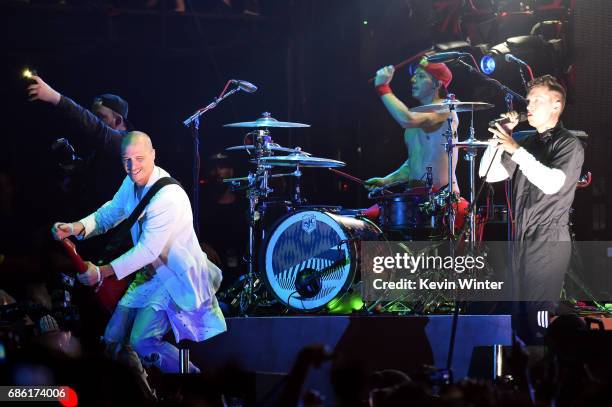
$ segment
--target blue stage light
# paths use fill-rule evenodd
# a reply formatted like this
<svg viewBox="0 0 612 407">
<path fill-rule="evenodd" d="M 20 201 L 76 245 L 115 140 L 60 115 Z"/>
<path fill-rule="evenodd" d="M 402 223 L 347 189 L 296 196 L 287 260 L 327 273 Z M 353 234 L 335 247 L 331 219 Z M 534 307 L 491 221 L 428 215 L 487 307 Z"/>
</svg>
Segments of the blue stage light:
<svg viewBox="0 0 612 407">
<path fill-rule="evenodd" d="M 482 72 L 488 75 L 489 75 L 495 71 L 496 65 L 495 61 L 493 57 L 489 55 L 486 55 L 481 59 L 480 64 Z"/>
</svg>

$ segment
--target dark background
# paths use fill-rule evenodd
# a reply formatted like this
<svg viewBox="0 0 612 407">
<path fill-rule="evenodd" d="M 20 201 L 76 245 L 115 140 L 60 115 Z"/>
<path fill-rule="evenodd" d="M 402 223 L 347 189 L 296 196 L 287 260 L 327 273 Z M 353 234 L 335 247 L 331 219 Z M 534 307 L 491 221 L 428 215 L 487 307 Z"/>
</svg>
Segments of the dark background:
<svg viewBox="0 0 612 407">
<path fill-rule="evenodd" d="M 446 28 L 436 1 L 261 0 L 261 16 L 245 16 L 239 12 L 218 14 L 212 2 L 194 2 L 197 13 L 176 14 L 141 10 L 137 2 L 120 2 L 120 9 L 83 1 L 59 6 L 50 2 L 2 2 L 0 22 L 2 113 L 1 169 L 9 172 L 15 181 L 19 212 L 17 216 L 30 226 L 50 225 L 55 220 L 76 220 L 97 206 L 83 198 L 90 186 L 106 180 L 85 178 L 85 189 L 67 195 L 57 186 L 63 178 L 49 146 L 58 137 L 70 138 L 79 154 L 86 157 L 93 149 L 52 105 L 27 102 L 25 83 L 19 74 L 25 66 L 32 68 L 55 89 L 88 108 L 94 96 L 108 91 L 123 96 L 130 104 L 129 118 L 136 128 L 150 134 L 157 150 L 157 163 L 191 188 L 192 139 L 181 121 L 217 96 L 228 79 L 244 79 L 260 87 L 255 94 L 238 93 L 202 117 L 201 132 L 202 179 L 210 156 L 229 146 L 241 144 L 246 130 L 222 128 L 225 123 L 256 120 L 266 110 L 278 120 L 310 123 L 310 129 L 271 129 L 274 141 L 284 146 L 299 146 L 315 155 L 346 161 L 345 171 L 363 179 L 384 175 L 398 167 L 407 156 L 400 127 L 391 119 L 368 82 L 378 68 L 401 61 L 438 42 L 463 39 L 463 34 Z M 612 50 L 609 43 L 612 7 L 609 1 L 575 1 L 568 29 L 576 88 L 563 119 L 567 128 L 585 130 L 590 135 L 584 168 L 593 172 L 593 186 L 577 192 L 575 204 L 577 237 L 581 240 L 609 240 L 612 236 L 610 194 L 611 181 L 608 161 L 612 148 L 609 136 Z M 341 179 L 324 169 L 305 169 L 304 188 L 310 203 L 340 205 L 356 208 L 372 205 L 361 186 Z M 494 102 L 496 108 L 476 114 L 476 137 L 487 139 L 486 122 L 505 110 L 502 96 L 468 75 L 462 67 L 451 66 L 455 77 L 450 89 L 461 99 Z M 395 93 L 410 105 L 417 105 L 410 95 L 408 68 L 399 69 L 392 84 Z M 499 79 L 519 92 L 522 86 L 517 71 L 511 70 Z M 528 34 L 523 26 L 511 25 L 497 34 L 501 43 L 509 35 Z M 461 159 L 457 169 L 463 196 L 468 196 L 465 160 Z M 244 156 L 233 152 L 238 168 L 236 176 L 245 175 L 248 167 Z M 461 115 L 460 139 L 466 138 L 469 116 Z M 503 194 L 496 193 L 496 201 L 503 202 Z M 201 202 L 201 210 L 206 211 L 206 202 Z"/>
</svg>

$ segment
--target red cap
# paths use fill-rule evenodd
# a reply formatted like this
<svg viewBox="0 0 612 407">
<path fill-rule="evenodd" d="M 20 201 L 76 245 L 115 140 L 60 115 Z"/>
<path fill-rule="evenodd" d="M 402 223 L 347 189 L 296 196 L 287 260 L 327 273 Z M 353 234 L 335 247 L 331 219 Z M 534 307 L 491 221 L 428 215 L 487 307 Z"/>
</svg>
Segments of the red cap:
<svg viewBox="0 0 612 407">
<path fill-rule="evenodd" d="M 428 62 L 426 58 L 423 58 L 418 65 L 422 68 L 432 76 L 438 80 L 446 89 L 452 80 L 452 73 L 448 67 L 443 63 L 434 63 Z"/>
</svg>

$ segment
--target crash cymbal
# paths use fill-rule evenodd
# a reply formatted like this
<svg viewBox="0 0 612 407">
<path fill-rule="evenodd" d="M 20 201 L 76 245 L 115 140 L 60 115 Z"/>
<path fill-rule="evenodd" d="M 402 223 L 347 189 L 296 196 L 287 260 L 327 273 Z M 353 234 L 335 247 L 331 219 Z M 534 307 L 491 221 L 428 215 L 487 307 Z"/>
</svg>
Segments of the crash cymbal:
<svg viewBox="0 0 612 407">
<path fill-rule="evenodd" d="M 440 103 L 431 104 L 419 106 L 411 109 L 410 110 L 414 112 L 427 113 L 444 113 L 450 111 L 451 106 L 454 106 L 454 111 L 459 113 L 462 112 L 468 112 L 488 109 L 495 106 L 492 104 L 481 102 L 463 102 L 450 100 L 446 100 Z"/>
<path fill-rule="evenodd" d="M 299 165 L 301 167 L 310 167 L 331 168 L 342 167 L 347 164 L 341 161 L 324 158 L 303 155 L 301 154 L 292 154 L 287 156 L 280 156 L 262 157 L 261 160 L 263 164 L 275 167 L 295 167 Z"/>
<path fill-rule="evenodd" d="M 262 117 L 254 121 L 233 123 L 224 125 L 223 127 L 255 128 L 300 128 L 311 127 L 307 124 L 290 122 L 285 122 L 279 121 L 273 118 L 269 112 L 263 112 Z"/>
<path fill-rule="evenodd" d="M 290 154 L 300 154 L 308 156 L 311 156 L 311 154 L 303 151 L 298 148 L 291 148 L 283 147 L 275 143 L 269 143 L 264 149 L 274 152 L 282 152 Z M 251 153 L 255 150 L 255 146 L 251 145 L 241 145 L 239 146 L 234 146 L 226 148 L 226 151 L 246 151 Z"/>
</svg>

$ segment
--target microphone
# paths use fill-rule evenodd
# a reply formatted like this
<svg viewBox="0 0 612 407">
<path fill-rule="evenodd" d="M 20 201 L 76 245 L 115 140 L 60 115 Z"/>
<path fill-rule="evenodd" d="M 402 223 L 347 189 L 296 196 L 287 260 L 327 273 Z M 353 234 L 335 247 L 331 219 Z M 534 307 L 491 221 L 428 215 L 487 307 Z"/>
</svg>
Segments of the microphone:
<svg viewBox="0 0 612 407">
<path fill-rule="evenodd" d="M 257 91 L 258 87 L 251 83 L 246 81 L 232 79 L 231 82 L 238 85 L 239 88 L 244 91 L 248 93 L 253 93 Z"/>
<path fill-rule="evenodd" d="M 513 62 L 519 64 L 519 65 L 528 66 L 528 64 L 524 61 L 518 58 L 511 54 L 506 54 L 504 57 L 505 61 L 508 62 Z"/>
<path fill-rule="evenodd" d="M 510 122 L 510 119 L 506 117 L 502 118 L 498 118 L 493 120 L 488 123 L 489 127 L 495 128 L 495 124 L 498 123 L 502 125 L 506 124 Z M 527 113 L 523 112 L 520 112 L 518 118 L 519 123 L 522 122 L 526 121 L 528 118 Z"/>
<path fill-rule="evenodd" d="M 465 52 L 442 52 L 432 55 L 426 56 L 427 62 L 437 63 L 446 62 L 458 59 L 466 56 L 470 56 L 472 54 Z"/>
</svg>

